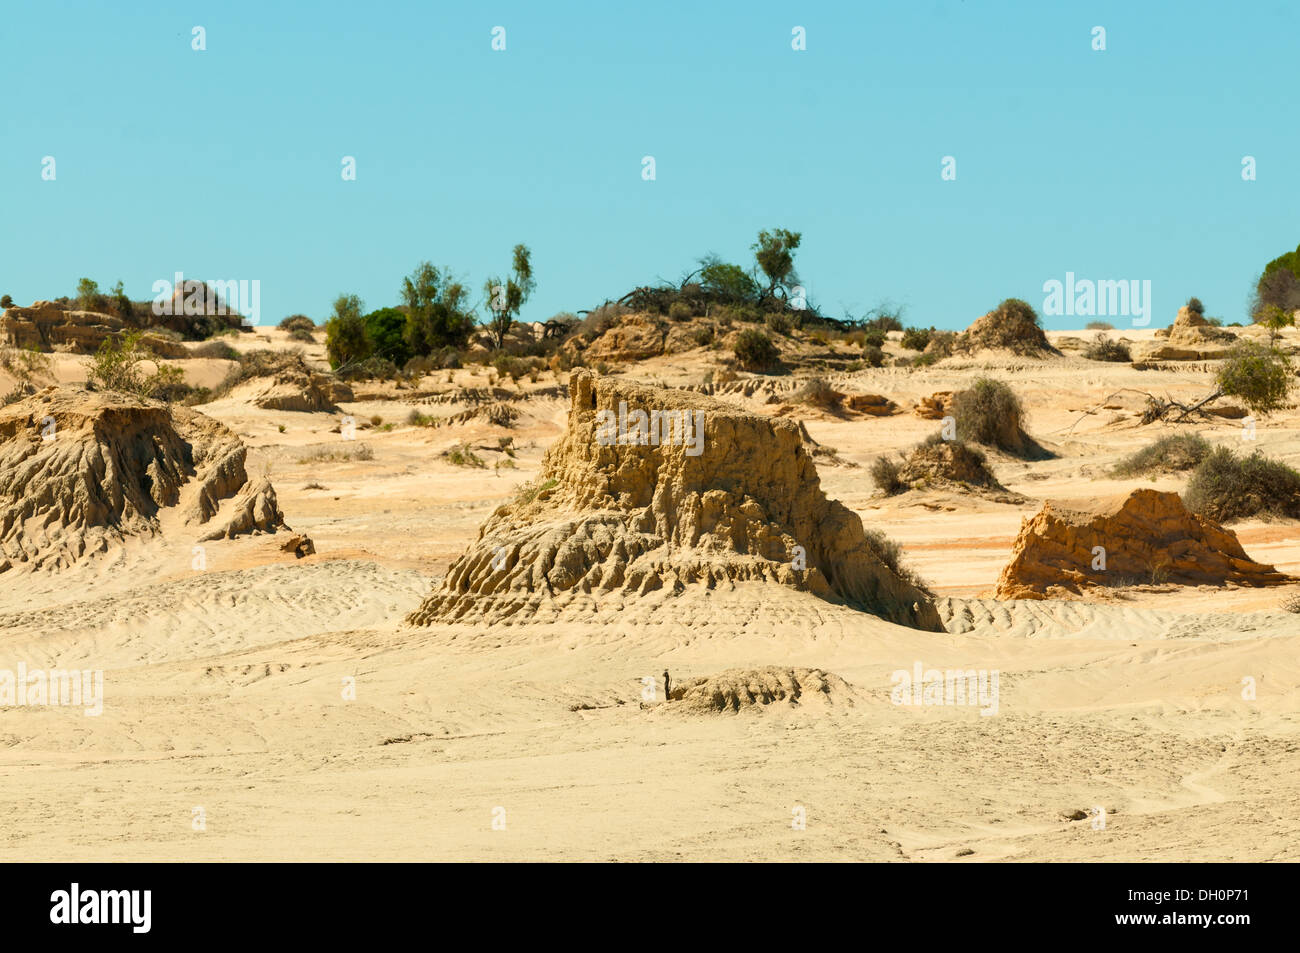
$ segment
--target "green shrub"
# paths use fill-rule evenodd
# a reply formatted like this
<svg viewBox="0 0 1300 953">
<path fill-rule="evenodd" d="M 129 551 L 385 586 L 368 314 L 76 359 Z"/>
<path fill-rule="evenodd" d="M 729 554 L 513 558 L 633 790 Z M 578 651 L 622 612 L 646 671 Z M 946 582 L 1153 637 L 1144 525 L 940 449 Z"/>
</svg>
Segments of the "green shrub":
<svg viewBox="0 0 1300 953">
<path fill-rule="evenodd" d="M 1199 316 L 1204 316 L 1204 305 L 1198 298 L 1193 296 L 1186 303 L 1186 307 L 1190 312 Z"/>
<path fill-rule="evenodd" d="M 714 327 L 710 324 L 706 324 L 697 327 L 692 330 L 692 338 L 697 345 L 702 346 L 707 346 L 713 342 L 715 335 Z"/>
<path fill-rule="evenodd" d="M 1111 323 L 1103 321 L 1091 321 L 1086 324 L 1085 330 L 1104 331 L 1114 330 L 1114 327 Z"/>
<path fill-rule="evenodd" d="M 289 332 L 289 339 L 300 343 L 315 344 L 315 339 L 314 334 L 308 330 L 299 328 Z"/>
<path fill-rule="evenodd" d="M 1236 397 L 1254 412 L 1267 414 L 1287 406 L 1287 397 L 1296 380 L 1288 357 L 1277 350 L 1253 342 L 1243 341 L 1235 345 L 1220 367 L 1215 380 L 1223 394 Z"/>
<path fill-rule="evenodd" d="M 766 334 L 754 329 L 746 329 L 737 335 L 733 349 L 735 356 L 744 369 L 755 371 L 770 368 L 778 361 L 780 352 Z"/>
<path fill-rule="evenodd" d="M 870 345 L 866 345 L 863 350 L 863 360 L 870 366 L 874 368 L 883 367 L 885 360 L 885 354 L 881 348 Z"/>
<path fill-rule="evenodd" d="M 923 351 L 929 343 L 934 329 L 914 328 L 904 330 L 901 341 L 901 346 L 908 350 Z"/>
<path fill-rule="evenodd" d="M 863 335 L 863 347 L 874 347 L 878 349 L 882 348 L 886 342 L 887 338 L 886 331 L 875 327 L 864 330 Z"/>
<path fill-rule="evenodd" d="M 388 361 L 397 366 L 401 366 L 415 356 L 406 338 L 407 314 L 395 308 L 383 308 L 365 315 L 362 320 L 364 325 L 369 354 Z"/>
<path fill-rule="evenodd" d="M 1175 472 L 1194 469 L 1213 451 L 1212 445 L 1201 436 L 1194 434 L 1171 434 L 1159 438 L 1151 444 L 1120 460 L 1113 469 L 1113 474 L 1120 477 L 1129 477 L 1166 472 Z"/>
<path fill-rule="evenodd" d="M 1225 447 L 1212 451 L 1193 471 L 1183 498 L 1189 510 L 1220 522 L 1241 519 L 1262 514 L 1279 517 L 1300 518 L 1300 473 L 1281 462 L 1267 458 L 1257 451 L 1246 457 L 1238 457 Z"/>
<path fill-rule="evenodd" d="M 692 308 L 684 302 L 676 301 L 671 304 L 668 312 L 670 319 L 681 322 L 690 320 L 693 316 Z"/>
</svg>

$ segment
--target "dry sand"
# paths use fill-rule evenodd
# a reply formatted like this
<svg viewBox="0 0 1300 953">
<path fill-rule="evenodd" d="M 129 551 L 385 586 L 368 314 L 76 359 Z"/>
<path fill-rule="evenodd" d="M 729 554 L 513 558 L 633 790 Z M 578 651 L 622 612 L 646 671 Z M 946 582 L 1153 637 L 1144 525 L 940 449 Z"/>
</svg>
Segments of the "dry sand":
<svg viewBox="0 0 1300 953">
<path fill-rule="evenodd" d="M 842 389 L 888 395 L 905 412 L 883 418 L 806 414 L 808 433 L 855 466 L 819 466 L 824 491 L 903 544 L 907 561 L 934 585 L 948 633 L 919 632 L 779 586 L 750 583 L 691 597 L 672 612 L 622 597 L 564 625 L 408 625 L 404 623 L 491 513 L 537 473 L 543 452 L 562 434 L 568 401 L 552 393 L 517 404 L 524 414 L 508 430 L 479 420 L 433 429 L 405 425 L 409 409 L 444 415 L 462 407 L 398 398 L 346 404 L 373 459 L 310 460 L 313 450 L 341 447 L 337 414 L 276 412 L 222 400 L 199 408 L 236 431 L 250 448 L 247 470 L 273 479 L 287 523 L 314 538 L 317 554 L 300 560 L 280 551 L 278 534 L 206 543 L 206 570 L 192 569 L 191 541 L 178 536 L 139 540 L 55 574 L 0 575 L 0 667 L 103 669 L 105 706 L 98 718 L 71 707 L 0 708 L 0 857 L 6 860 L 668 860 L 1300 860 L 1300 617 L 1280 607 L 1300 586 L 1263 589 L 1138 587 L 1097 600 L 996 602 L 991 593 L 1020 525 L 1047 498 L 1105 497 L 1140 486 L 1180 490 L 1181 478 L 1118 480 L 1105 475 L 1110 464 L 1169 428 L 1136 424 L 1141 397 L 1124 393 L 1107 409 L 1079 418 L 1124 387 L 1188 397 L 1206 392 L 1211 372 L 1199 364 L 1152 372 L 1067 358 L 951 361 L 916 371 L 892 367 L 831 376 Z M 990 455 L 998 480 L 1028 501 L 1017 506 L 945 490 L 879 497 L 866 472 L 873 457 L 908 447 L 938 427 L 906 411 L 922 396 L 962 387 L 984 372 L 1013 381 L 1029 411 L 1028 431 L 1059 456 L 1036 463 Z M 817 670 L 837 676 L 819 704 L 752 705 L 727 714 L 643 700 L 643 679 L 670 670 L 674 683 L 767 666 Z M 999 709 L 891 704 L 891 673 L 922 667 L 999 670 Z M 1182 428 L 1300 465 L 1300 412 L 1260 420 L 1255 445 L 1243 445 L 1237 420 Z M 1300 576 L 1300 524 L 1250 521 L 1233 526 L 1250 556 Z M 695 384 L 712 358 L 706 350 L 631 366 L 637 378 Z M 440 452 L 467 442 L 488 467 L 453 467 Z M 189 361 L 192 383 L 215 383 L 225 362 Z M 1068 815 L 1106 808 L 1105 829 Z M 458 384 L 487 386 L 486 373 L 455 372 Z M 74 381 L 78 362 L 61 357 L 57 376 Z M 516 457 L 490 449 L 510 434 Z M 523 389 L 554 388 L 550 373 Z M 1254 679 L 1256 698 L 1243 699 L 1244 678 Z M 767 413 L 761 397 L 736 402 Z"/>
</svg>

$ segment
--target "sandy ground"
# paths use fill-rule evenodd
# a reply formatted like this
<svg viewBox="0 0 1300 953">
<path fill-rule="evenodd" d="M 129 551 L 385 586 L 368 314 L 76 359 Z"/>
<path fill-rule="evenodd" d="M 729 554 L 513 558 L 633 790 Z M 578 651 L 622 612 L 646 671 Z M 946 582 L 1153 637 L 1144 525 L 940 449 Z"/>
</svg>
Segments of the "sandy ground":
<svg viewBox="0 0 1300 953">
<path fill-rule="evenodd" d="M 205 543 L 201 560 L 180 532 L 142 541 L 57 575 L 0 576 L 0 667 L 103 669 L 105 707 L 97 718 L 70 707 L 0 708 L 0 857 L 6 860 L 384 859 L 795 860 L 1300 860 L 1300 617 L 1280 609 L 1300 585 L 1266 591 L 1140 587 L 1097 601 L 996 603 L 990 593 L 1020 525 L 1047 498 L 1094 498 L 1145 485 L 1179 490 L 1181 480 L 1112 480 L 1108 466 L 1167 428 L 1137 425 L 1142 398 L 1124 388 L 1189 397 L 1208 390 L 1206 368 L 1148 371 L 1071 359 L 833 373 L 842 388 L 883 394 L 908 409 L 920 396 L 964 386 L 979 373 L 1012 380 L 1029 409 L 1028 431 L 1058 456 L 1037 463 L 993 456 L 997 477 L 1029 502 L 1016 506 L 943 491 L 878 497 L 866 472 L 873 457 L 909 447 L 939 426 L 908 413 L 879 419 L 806 415 L 809 432 L 851 465 L 820 467 L 824 489 L 903 544 L 907 559 L 938 591 L 948 633 L 920 633 L 777 587 L 752 584 L 666 603 L 611 603 L 573 624 L 410 628 L 402 623 L 497 506 L 537 472 L 543 452 L 562 430 L 566 402 L 552 395 L 520 403 L 525 414 L 508 430 L 479 423 L 430 429 L 406 425 L 408 411 L 449 412 L 412 398 L 347 404 L 373 459 L 312 460 L 314 450 L 339 448 L 338 415 L 270 412 L 224 400 L 200 408 L 235 429 L 251 447 L 249 472 L 270 474 L 290 526 L 313 537 L 318 555 L 295 561 L 269 536 Z M 675 680 L 768 664 L 821 667 L 851 684 L 826 705 L 692 715 L 643 696 L 642 679 L 670 669 Z M 891 673 L 915 667 L 999 671 L 997 714 L 970 707 L 891 704 Z M 1232 419 L 1189 427 L 1214 442 L 1262 451 L 1300 466 L 1300 412 L 1259 420 L 1253 445 Z M 1251 521 L 1233 526 L 1251 556 L 1300 576 L 1300 524 Z M 704 351 L 640 365 L 638 377 L 700 382 L 713 359 Z M 486 468 L 455 468 L 439 454 L 461 442 L 475 448 Z M 189 361 L 192 383 L 219 381 L 224 362 Z M 1105 827 L 1068 814 L 1106 809 Z M 77 361 L 62 359 L 58 376 L 75 380 Z M 504 434 L 513 437 L 514 457 L 494 449 Z"/>
</svg>

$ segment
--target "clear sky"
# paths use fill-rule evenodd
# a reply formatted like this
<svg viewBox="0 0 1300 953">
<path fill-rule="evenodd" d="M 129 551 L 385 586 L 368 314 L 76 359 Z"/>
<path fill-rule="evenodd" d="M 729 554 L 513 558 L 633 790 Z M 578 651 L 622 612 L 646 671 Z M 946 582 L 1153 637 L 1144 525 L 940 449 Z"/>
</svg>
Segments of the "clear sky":
<svg viewBox="0 0 1300 953">
<path fill-rule="evenodd" d="M 529 321 L 587 308 L 658 278 L 677 279 L 708 251 L 749 266 L 756 231 L 781 226 L 804 233 L 796 265 L 815 303 L 834 317 L 890 302 L 905 306 L 907 323 L 962 328 L 1006 296 L 1043 304 L 1043 282 L 1066 277 L 1151 280 L 1155 325 L 1167 324 L 1189 294 L 1201 297 L 1208 313 L 1238 321 L 1261 266 L 1300 241 L 1300 149 L 1295 52 L 1300 26 L 1295 0 L 1254 3 L 917 0 L 910 2 L 579 3 L 515 2 L 6 2 L 0 10 L 0 290 L 20 303 L 72 293 L 83 274 L 148 299 L 153 282 L 181 271 L 190 277 L 261 280 L 263 324 L 298 311 L 322 321 L 338 292 L 358 293 L 370 308 L 396 303 L 400 279 L 422 259 L 448 266 L 480 296 L 484 278 L 507 269 L 515 242 L 531 246 L 538 288 L 521 315 Z M 1242 181 L 1242 156 L 1256 157 L 1257 181 Z M 356 157 L 356 181 L 341 179 L 342 157 Z M 206 51 L 191 50 L 193 26 L 206 28 Z M 956 158 L 956 180 L 941 180 L 942 157 Z M 506 28 L 506 50 L 492 51 L 492 27 Z M 805 27 L 807 50 L 792 50 L 792 27 Z M 1093 51 L 1093 26 L 1106 28 L 1106 51 Z M 655 157 L 657 179 L 642 180 L 644 155 Z M 42 180 L 43 157 L 55 157 L 55 180 Z M 1048 327 L 1079 326 L 1080 318 L 1047 318 Z"/>
</svg>

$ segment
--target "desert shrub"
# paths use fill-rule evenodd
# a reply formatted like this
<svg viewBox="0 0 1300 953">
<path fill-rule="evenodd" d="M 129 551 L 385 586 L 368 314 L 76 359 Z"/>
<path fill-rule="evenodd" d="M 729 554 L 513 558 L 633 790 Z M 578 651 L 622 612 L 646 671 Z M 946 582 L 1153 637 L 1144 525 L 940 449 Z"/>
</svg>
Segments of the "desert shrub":
<svg viewBox="0 0 1300 953">
<path fill-rule="evenodd" d="M 934 329 L 926 329 L 913 327 L 904 330 L 901 341 L 901 346 L 906 350 L 924 351 L 930 340 Z"/>
<path fill-rule="evenodd" d="M 1198 434 L 1169 434 L 1158 439 L 1149 445 L 1120 460 L 1113 469 L 1113 474 L 1120 477 L 1128 477 L 1165 472 L 1174 472 L 1194 469 L 1213 451 L 1212 445 Z"/>
<path fill-rule="evenodd" d="M 1118 341 L 1111 341 L 1104 331 L 1099 331 L 1089 345 L 1085 348 L 1083 355 L 1086 359 L 1105 362 L 1130 362 L 1132 359 L 1130 350 L 1128 346 Z"/>
<path fill-rule="evenodd" d="M 868 345 L 863 348 L 863 360 L 870 366 L 874 368 L 883 367 L 885 360 L 885 354 L 881 348 L 877 346 Z"/>
<path fill-rule="evenodd" d="M 1014 298 L 1009 298 L 1002 301 L 993 313 L 1000 321 L 1025 321 L 1041 326 L 1040 318 L 1032 306 L 1022 299 Z"/>
<path fill-rule="evenodd" d="M 926 348 L 927 356 L 931 356 L 936 360 L 950 356 L 957 336 L 956 332 L 947 330 L 941 331 L 931 329 L 930 337 Z"/>
<path fill-rule="evenodd" d="M 919 355 L 911 361 L 911 366 L 915 368 L 928 367 L 940 360 L 940 355 L 934 352 L 924 353 Z"/>
<path fill-rule="evenodd" d="M 862 347 L 866 345 L 866 332 L 857 328 L 842 335 L 842 340 L 845 344 L 853 346 Z"/>
<path fill-rule="evenodd" d="M 825 347 L 830 345 L 831 341 L 829 333 L 825 329 L 817 328 L 809 332 L 809 340 L 817 345 Z"/>
<path fill-rule="evenodd" d="M 844 394 L 834 389 L 824 378 L 816 377 L 810 379 L 790 397 L 795 402 L 828 409 L 839 407 L 843 400 Z"/>
<path fill-rule="evenodd" d="M 768 336 L 763 332 L 753 329 L 746 329 L 737 335 L 733 348 L 734 353 L 741 366 L 747 370 L 761 370 L 771 367 L 779 359 L 779 351 Z"/>
<path fill-rule="evenodd" d="M 1013 451 L 1022 450 L 1024 439 L 1021 424 L 1023 413 L 1019 399 L 1007 384 L 988 378 L 977 378 L 972 387 L 954 394 L 953 413 L 956 419 L 957 433 L 961 439 Z"/>
<path fill-rule="evenodd" d="M 1261 515 L 1300 518 L 1300 473 L 1280 461 L 1269 459 L 1257 451 L 1246 457 L 1239 457 L 1226 448 L 1220 447 L 1208 454 L 1192 473 L 1183 497 L 1185 503 L 1191 511 L 1221 522 Z"/>
<path fill-rule="evenodd" d="M 1186 306 L 1189 311 L 1199 316 L 1204 316 L 1204 305 L 1198 298 L 1193 296 L 1188 299 Z"/>
<path fill-rule="evenodd" d="M 356 295 L 338 295 L 333 307 L 335 312 L 326 324 L 326 349 L 329 362 L 333 369 L 365 360 L 372 352 L 372 346 L 362 314 L 363 304 Z"/>
<path fill-rule="evenodd" d="M 13 307 L 14 303 L 12 297 L 7 294 L 0 296 L 0 309 L 7 309 Z"/>
<path fill-rule="evenodd" d="M 153 398 L 171 401 L 183 398 L 189 390 L 183 382 L 183 373 L 177 368 L 161 364 L 140 342 L 141 332 L 132 332 L 106 337 L 96 352 L 87 362 L 87 380 L 93 387 L 116 391 L 146 398 Z M 142 366 L 146 362 L 154 363 L 156 370 L 148 375 Z"/>
<path fill-rule="evenodd" d="M 588 342 L 593 340 L 618 323 L 619 318 L 630 312 L 628 308 L 616 303 L 607 302 L 589 313 L 579 324 L 576 333 Z"/>
<path fill-rule="evenodd" d="M 882 531 L 873 529 L 864 529 L 865 542 L 872 551 L 895 575 L 919 589 L 926 594 L 932 596 L 933 594 L 928 585 L 919 575 L 902 563 L 902 549 L 901 545 L 887 537 Z"/>
<path fill-rule="evenodd" d="M 228 342 L 214 340 L 195 343 L 190 348 L 191 357 L 197 358 L 239 361 L 240 355 Z"/>
<path fill-rule="evenodd" d="M 1285 599 L 1282 604 L 1282 608 L 1286 611 L 1293 613 L 1300 613 L 1300 594 L 1294 594 Z"/>
<path fill-rule="evenodd" d="M 886 456 L 877 456 L 870 466 L 869 474 L 876 487 L 887 495 L 892 495 L 902 492 L 906 487 L 899 477 L 899 466 L 895 460 Z"/>
<path fill-rule="evenodd" d="M 896 331 L 900 332 L 905 329 L 897 313 L 883 311 L 875 317 L 864 322 L 864 328 L 878 330 L 884 332 Z"/>
<path fill-rule="evenodd" d="M 791 332 L 793 326 L 790 317 L 781 312 L 771 312 L 766 315 L 764 320 L 767 328 L 774 333 L 788 336 Z"/>
<path fill-rule="evenodd" d="M 1236 397 L 1254 412 L 1267 414 L 1287 406 L 1287 397 L 1296 380 L 1288 357 L 1279 351 L 1253 342 L 1243 341 L 1235 345 L 1221 365 L 1215 379 L 1223 394 Z"/>
<path fill-rule="evenodd" d="M 1114 327 L 1111 323 L 1103 321 L 1091 321 L 1086 324 L 1085 330 L 1104 331 L 1114 330 Z"/>
<path fill-rule="evenodd" d="M 336 372 L 339 378 L 346 381 L 369 380 L 378 380 L 383 381 L 394 380 L 400 376 L 396 365 L 390 360 L 377 356 L 371 356 L 357 362 L 340 366 Z"/>
<path fill-rule="evenodd" d="M 684 302 L 677 301 L 670 304 L 668 315 L 670 319 L 677 321 L 689 321 L 693 316 L 692 308 Z"/>
<path fill-rule="evenodd" d="M 883 348 L 887 338 L 886 332 L 882 329 L 873 327 L 864 330 L 862 343 L 863 347 L 874 347 L 878 349 Z"/>
<path fill-rule="evenodd" d="M 710 324 L 705 324 L 692 329 L 692 338 L 697 345 L 702 346 L 707 346 L 714 341 L 715 333 L 714 327 Z"/>
<path fill-rule="evenodd" d="M 461 444 L 445 451 L 442 455 L 451 465 L 463 467 L 486 468 L 485 462 L 466 444 Z"/>
<path fill-rule="evenodd" d="M 369 461 L 374 458 L 373 450 L 367 443 L 358 443 L 352 446 L 341 447 L 337 445 L 318 448 L 297 460 L 298 465 L 323 462 Z"/>
<path fill-rule="evenodd" d="M 305 329 L 295 329 L 289 332 L 289 339 L 293 341 L 301 343 L 314 344 L 315 340 L 313 333 Z"/>
<path fill-rule="evenodd" d="M 304 315 L 296 314 L 284 318 L 279 322 L 278 327 L 282 330 L 288 331 L 305 330 L 310 332 L 316 330 L 316 324 L 312 319 Z"/>
</svg>

